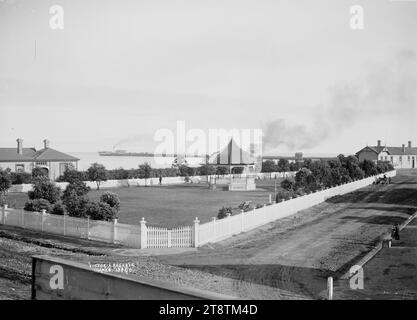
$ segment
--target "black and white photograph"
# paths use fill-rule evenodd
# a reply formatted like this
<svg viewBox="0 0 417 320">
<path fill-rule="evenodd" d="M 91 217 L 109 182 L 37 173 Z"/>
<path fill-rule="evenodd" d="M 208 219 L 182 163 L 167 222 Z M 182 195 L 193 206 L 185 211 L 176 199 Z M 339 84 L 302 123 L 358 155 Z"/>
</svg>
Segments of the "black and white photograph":
<svg viewBox="0 0 417 320">
<path fill-rule="evenodd" d="M 138 300 L 148 301 L 149 319 L 237 317 L 256 318 L 267 313 L 263 301 L 314 300 L 417 300 L 417 0 L 0 0 L 0 300 Z"/>
</svg>

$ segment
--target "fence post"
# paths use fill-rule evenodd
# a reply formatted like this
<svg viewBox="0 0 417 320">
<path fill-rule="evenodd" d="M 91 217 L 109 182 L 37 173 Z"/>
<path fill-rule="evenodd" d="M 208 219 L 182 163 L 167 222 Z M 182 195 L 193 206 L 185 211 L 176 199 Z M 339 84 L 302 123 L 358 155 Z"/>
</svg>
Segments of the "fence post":
<svg viewBox="0 0 417 320">
<path fill-rule="evenodd" d="M 264 204 L 262 208 L 265 210 L 264 213 L 264 222 L 265 224 L 269 222 L 270 222 L 268 218 L 267 204 Z"/>
<path fill-rule="evenodd" d="M 116 243 L 117 235 L 117 227 L 118 219 L 114 218 L 116 219 L 113 219 L 112 224 L 112 243 Z"/>
<path fill-rule="evenodd" d="M 199 244 L 198 238 L 199 236 L 198 232 L 199 230 L 199 221 L 197 216 L 194 221 L 193 236 L 193 247 L 197 248 Z"/>
<path fill-rule="evenodd" d="M 239 232 L 244 232 L 245 228 L 245 213 L 243 209 L 242 209 L 240 214 L 241 218 L 241 231 Z"/>
<path fill-rule="evenodd" d="M 168 240 L 167 238 L 168 242 L 167 240 L 168 244 L 168 248 L 171 248 L 172 246 L 172 230 L 168 230 L 167 234 Z"/>
<path fill-rule="evenodd" d="M 66 213 L 64 213 L 63 218 L 63 234 L 65 237 L 66 233 Z"/>
<path fill-rule="evenodd" d="M 147 231 L 146 222 L 144 218 L 144 216 L 140 222 L 140 230 L 141 242 L 140 246 L 142 250 L 142 248 L 147 248 Z"/>
<path fill-rule="evenodd" d="M 212 219 L 213 233 L 212 231 L 213 239 L 211 240 L 215 240 L 217 236 L 216 233 L 216 219 L 217 219 L 216 217 L 212 217 Z"/>
<path fill-rule="evenodd" d="M 328 277 L 327 282 L 327 296 L 328 300 L 332 300 L 333 298 L 333 279 L 332 277 Z"/>
<path fill-rule="evenodd" d="M 87 217 L 87 238 L 89 241 L 90 233 L 90 219 L 88 215 Z"/>
<path fill-rule="evenodd" d="M 227 217 L 226 218 L 228 222 L 228 234 L 231 235 L 232 235 L 231 228 L 231 218 L 230 220 L 231 214 L 229 213 L 227 213 Z"/>
<path fill-rule="evenodd" d="M 6 223 L 7 212 L 8 206 L 9 205 L 5 204 L 4 205 L 2 208 L 2 224 L 5 225 Z"/>
<path fill-rule="evenodd" d="M 21 227 L 24 228 L 24 210 L 21 210 Z"/>
<path fill-rule="evenodd" d="M 44 210 L 43 208 L 41 211 L 41 230 L 44 231 L 44 219 L 46 212 L 45 208 Z"/>
</svg>

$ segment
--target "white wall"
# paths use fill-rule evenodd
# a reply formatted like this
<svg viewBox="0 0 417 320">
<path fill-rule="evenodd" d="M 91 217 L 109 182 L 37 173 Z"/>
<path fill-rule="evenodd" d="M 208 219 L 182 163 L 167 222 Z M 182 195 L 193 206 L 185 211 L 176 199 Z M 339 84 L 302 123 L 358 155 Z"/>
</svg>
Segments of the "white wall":
<svg viewBox="0 0 417 320">
<path fill-rule="evenodd" d="M 113 180 L 109 180 L 101 182 L 100 189 L 114 188 L 136 186 L 145 186 L 145 182 L 149 186 L 155 185 L 159 185 L 159 178 L 151 178 L 147 179 L 135 179 Z M 269 178 L 289 176 L 294 176 L 296 172 L 277 172 L 273 173 L 258 173 L 257 177 L 262 179 Z M 168 185 L 185 183 L 185 177 L 163 177 L 162 182 L 163 185 Z M 12 185 L 8 192 L 27 192 L 33 189 L 31 184 L 23 184 L 21 185 Z M 189 179 L 194 183 L 206 183 L 208 176 L 193 176 Z M 97 189 L 97 183 L 90 181 L 86 181 L 87 186 L 91 187 L 93 189 Z M 55 182 L 63 191 L 68 184 L 67 182 Z M 230 175 L 225 175 L 222 177 L 230 177 Z M 243 174 L 240 176 L 244 177 L 247 175 Z"/>
</svg>

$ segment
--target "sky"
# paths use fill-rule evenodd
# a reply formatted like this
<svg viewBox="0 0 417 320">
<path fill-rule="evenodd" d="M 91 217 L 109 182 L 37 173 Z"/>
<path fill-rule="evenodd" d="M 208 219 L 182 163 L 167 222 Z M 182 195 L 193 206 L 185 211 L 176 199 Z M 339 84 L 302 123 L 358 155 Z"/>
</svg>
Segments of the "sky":
<svg viewBox="0 0 417 320">
<path fill-rule="evenodd" d="M 23 138 L 25 147 L 42 147 L 42 139 L 49 138 L 52 147 L 62 151 L 91 151 L 121 149 L 152 152 L 155 148 L 154 133 L 164 127 L 174 131 L 178 121 L 184 121 L 187 129 L 262 129 L 264 154 L 292 153 L 298 151 L 313 154 L 354 153 L 366 145 L 375 145 L 378 138 L 385 144 L 399 146 L 411 139 L 417 147 L 417 3 L 379 0 L 354 1 L 308 0 L 181 0 L 118 0 L 0 0 L 0 147 L 13 147 L 17 138 Z M 64 29 L 50 28 L 50 7 L 57 4 L 63 8 Z M 364 29 L 351 29 L 352 5 L 363 6 Z"/>
</svg>

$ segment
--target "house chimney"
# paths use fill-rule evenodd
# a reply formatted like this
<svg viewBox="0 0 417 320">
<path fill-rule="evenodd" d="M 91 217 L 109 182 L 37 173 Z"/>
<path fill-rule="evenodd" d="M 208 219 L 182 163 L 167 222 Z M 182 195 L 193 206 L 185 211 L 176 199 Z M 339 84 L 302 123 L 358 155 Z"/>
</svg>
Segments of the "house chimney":
<svg viewBox="0 0 417 320">
<path fill-rule="evenodd" d="M 44 139 L 43 141 L 45 150 L 47 148 L 49 148 L 49 143 L 51 142 L 47 139 Z"/>
<path fill-rule="evenodd" d="M 15 141 L 17 141 L 17 153 L 19 154 L 23 154 L 23 139 L 19 138 Z"/>
<path fill-rule="evenodd" d="M 381 147 L 381 140 L 377 140 L 377 146 L 380 147 Z"/>
<path fill-rule="evenodd" d="M 412 148 L 412 141 L 408 141 L 408 148 Z"/>
<path fill-rule="evenodd" d="M 405 153 L 405 144 L 403 144 L 402 147 L 402 152 Z"/>
</svg>

